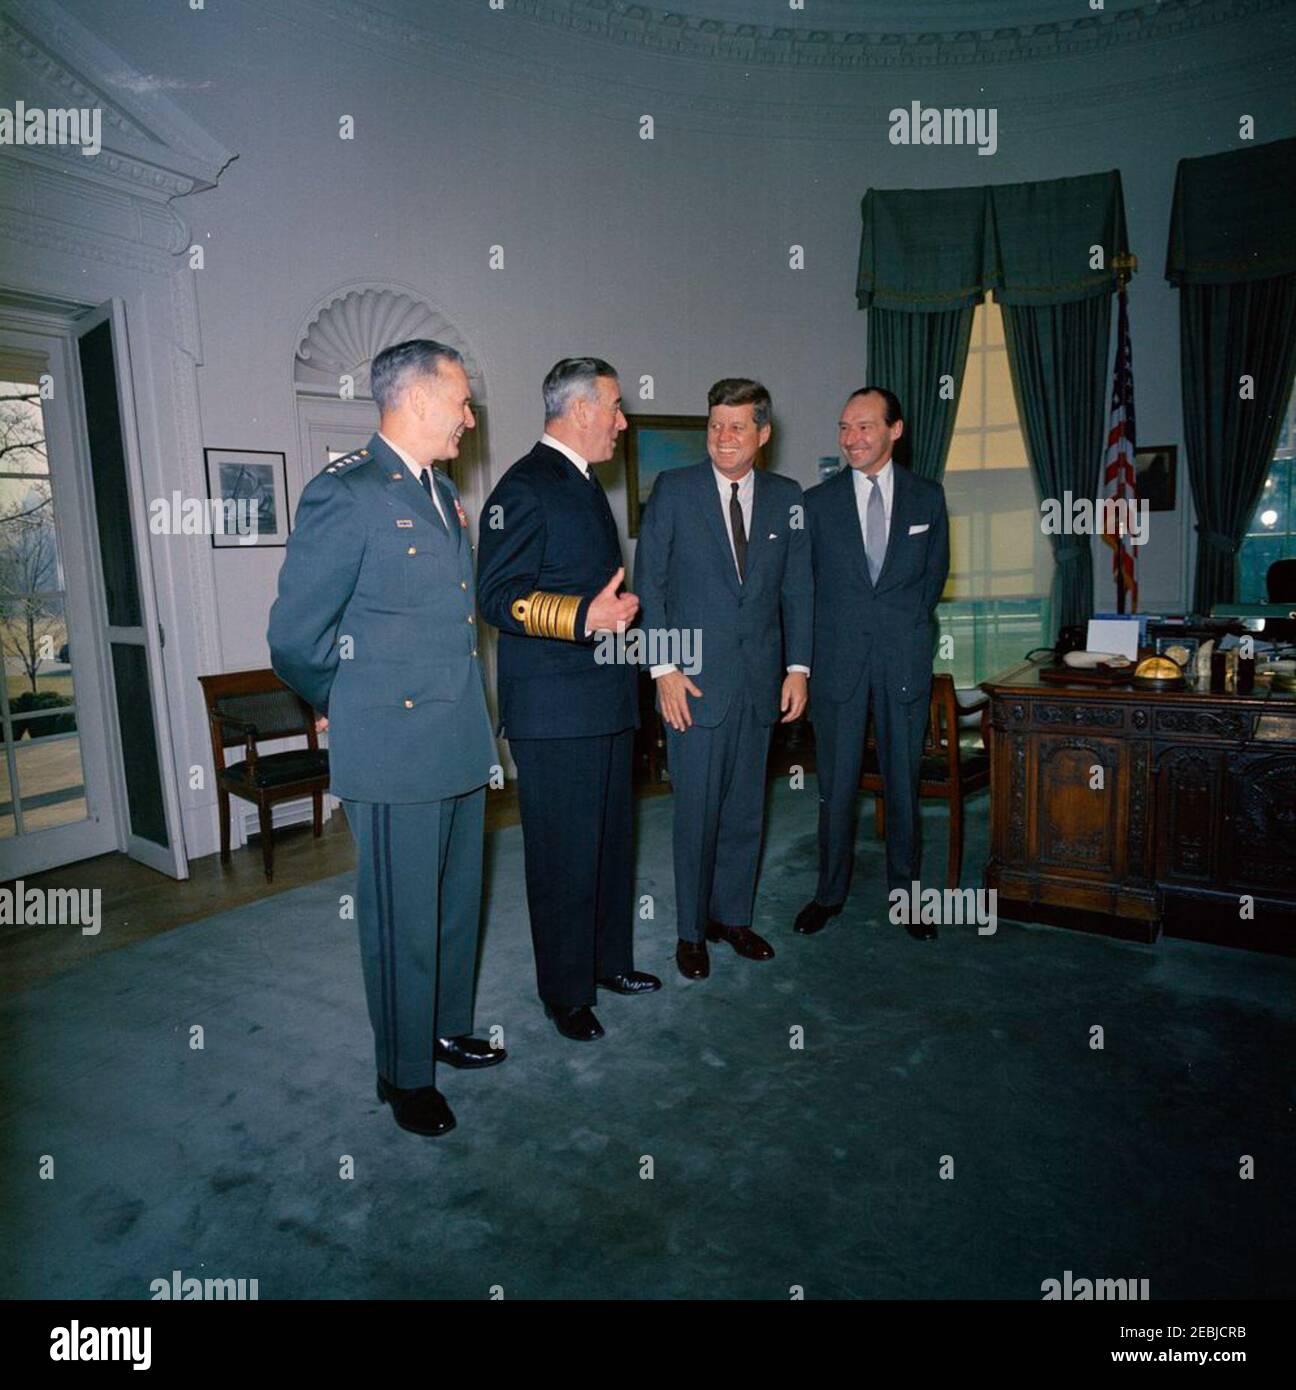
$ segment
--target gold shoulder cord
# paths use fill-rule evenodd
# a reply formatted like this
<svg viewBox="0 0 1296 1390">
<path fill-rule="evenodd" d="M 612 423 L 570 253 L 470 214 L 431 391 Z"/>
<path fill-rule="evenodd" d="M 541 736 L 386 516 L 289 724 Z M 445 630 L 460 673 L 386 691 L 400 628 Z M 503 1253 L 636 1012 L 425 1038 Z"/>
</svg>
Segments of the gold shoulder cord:
<svg viewBox="0 0 1296 1390">
<path fill-rule="evenodd" d="M 572 641 L 576 640 L 575 625 L 577 615 L 583 596 L 534 591 L 524 598 L 517 599 L 511 606 L 512 617 L 523 624 L 526 635 Z"/>
</svg>

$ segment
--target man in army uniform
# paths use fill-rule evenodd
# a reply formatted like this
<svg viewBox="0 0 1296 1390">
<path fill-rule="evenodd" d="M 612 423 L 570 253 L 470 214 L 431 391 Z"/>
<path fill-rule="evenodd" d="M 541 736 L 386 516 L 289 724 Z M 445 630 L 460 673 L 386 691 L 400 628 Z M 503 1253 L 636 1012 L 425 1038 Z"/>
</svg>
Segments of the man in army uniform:
<svg viewBox="0 0 1296 1390">
<path fill-rule="evenodd" d="M 342 800 L 357 847 L 356 913 L 368 1006 L 375 1037 L 379 1099 L 391 1104 L 397 1124 L 415 1133 L 440 1136 L 456 1124 L 452 1111 L 435 1085 L 435 1063 L 481 1068 L 504 1060 L 505 1052 L 471 1036 L 481 889 L 485 787 L 497 757 L 485 697 L 474 606 L 472 549 L 457 489 L 434 462 L 456 457 L 463 431 L 474 426 L 468 378 L 456 350 L 430 340 L 411 340 L 386 349 L 373 360 L 370 385 L 380 412 L 379 429 L 366 447 L 326 467 L 302 492 L 270 616 L 268 638 L 274 670 L 321 715 L 320 726 L 329 728 L 332 791 Z"/>
<path fill-rule="evenodd" d="M 576 1041 L 596 1040 L 604 1032 L 592 1009 L 597 985 L 624 995 L 659 989 L 660 979 L 633 969 L 632 753 L 637 718 L 637 671 L 633 665 L 600 662 L 595 654 L 599 634 L 628 626 L 639 606 L 634 594 L 616 594 L 624 575 L 616 523 L 592 465 L 610 459 L 625 423 L 616 373 L 606 361 L 589 357 L 561 360 L 543 382 L 545 433 L 530 453 L 510 468 L 487 500 L 480 527 L 479 600 L 483 616 L 500 630 L 498 661 L 501 723 L 517 766 L 529 912 L 537 963 L 538 993 L 561 1035 Z"/>
</svg>

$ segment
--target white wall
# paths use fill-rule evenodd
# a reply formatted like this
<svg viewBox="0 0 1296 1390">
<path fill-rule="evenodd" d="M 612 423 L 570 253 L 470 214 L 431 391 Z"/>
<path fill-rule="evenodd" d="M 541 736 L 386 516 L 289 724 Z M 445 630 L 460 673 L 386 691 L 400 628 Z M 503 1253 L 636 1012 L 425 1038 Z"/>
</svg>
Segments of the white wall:
<svg viewBox="0 0 1296 1390">
<path fill-rule="evenodd" d="M 1142 264 L 1131 293 L 1139 435 L 1148 442 L 1181 444 L 1176 297 L 1162 276 L 1176 160 L 1236 146 L 1240 114 L 1254 114 L 1260 141 L 1290 135 L 1289 74 L 1270 18 L 1049 61 L 944 69 L 800 72 L 615 47 L 455 0 L 414 7 L 392 0 L 386 9 L 437 16 L 444 42 L 360 22 L 346 0 L 221 0 L 196 13 L 181 4 L 71 0 L 66 5 L 238 156 L 214 188 L 176 205 L 207 258 L 196 278 L 204 354 L 199 373 L 204 444 L 285 451 L 298 471 L 291 359 L 302 315 L 330 289 L 361 279 L 411 285 L 457 325 L 477 353 L 488 383 L 492 477 L 528 448 L 540 429 L 539 379 L 558 356 L 595 352 L 618 365 L 632 410 L 704 412 L 706 386 L 720 375 L 753 374 L 771 387 L 777 415 L 775 466 L 810 484 L 818 456 L 835 452 L 835 419 L 844 394 L 864 379 L 865 318 L 853 301 L 861 198 L 867 186 L 918 187 L 1049 178 L 1117 167 L 1123 172 L 1131 244 Z M 220 655 L 225 669 L 266 663 L 265 627 L 282 550 L 217 553 Z M 998 111 L 999 152 L 890 146 L 885 113 L 916 98 L 930 105 L 994 105 Z M 1187 511 L 1158 517 L 1142 559 L 1143 608 L 1179 608 L 1190 599 Z M 1106 549 L 1096 555 L 1098 605 L 1112 605 Z M 655 400 L 636 401 L 639 375 L 655 377 Z M 789 244 L 805 246 L 806 269 L 788 269 Z M 639 139 L 639 114 L 655 115 L 655 140 Z M 355 116 L 355 141 L 337 138 L 341 115 Z M 505 269 L 487 269 L 491 245 L 504 246 Z M 1179 497 L 1188 495 L 1181 446 Z"/>
</svg>

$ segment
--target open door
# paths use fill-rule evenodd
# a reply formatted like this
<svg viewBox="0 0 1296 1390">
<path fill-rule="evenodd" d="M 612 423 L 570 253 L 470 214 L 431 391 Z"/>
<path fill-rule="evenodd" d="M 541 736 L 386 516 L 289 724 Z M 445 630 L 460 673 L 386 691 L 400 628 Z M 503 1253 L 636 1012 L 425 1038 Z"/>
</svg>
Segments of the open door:
<svg viewBox="0 0 1296 1390">
<path fill-rule="evenodd" d="M 178 792 L 174 778 L 169 712 L 161 653 L 165 637 L 158 618 L 147 536 L 148 505 L 139 454 L 124 305 L 115 298 L 78 319 L 75 326 L 103 596 L 101 623 L 108 660 L 108 695 L 117 744 L 114 765 L 122 814 L 120 847 L 130 856 L 176 879 L 188 877 Z"/>
</svg>

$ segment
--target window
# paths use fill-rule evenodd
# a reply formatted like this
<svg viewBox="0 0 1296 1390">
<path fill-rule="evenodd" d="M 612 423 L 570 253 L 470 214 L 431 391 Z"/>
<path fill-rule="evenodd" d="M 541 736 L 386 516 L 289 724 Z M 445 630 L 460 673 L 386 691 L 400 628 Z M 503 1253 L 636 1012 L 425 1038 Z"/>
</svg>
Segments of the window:
<svg viewBox="0 0 1296 1390">
<path fill-rule="evenodd" d="M 1052 644 L 1049 596 L 1054 566 L 1048 540 L 1041 531 L 1038 499 L 1014 402 L 1000 308 L 990 295 L 975 311 L 964 381 L 943 483 L 950 517 L 951 567 L 949 580 L 937 612 L 941 636 L 953 638 L 953 658 L 936 661 L 936 670 L 952 673 L 957 686 L 967 688 L 1016 664 L 1033 648 Z"/>
<path fill-rule="evenodd" d="M 1273 461 L 1256 508 L 1239 551 L 1237 601 L 1242 604 L 1267 603 L 1266 575 L 1270 565 L 1280 559 L 1296 557 L 1296 517 L 1293 513 L 1293 488 L 1296 484 L 1296 388 L 1294 388 L 1281 427 Z"/>
</svg>

